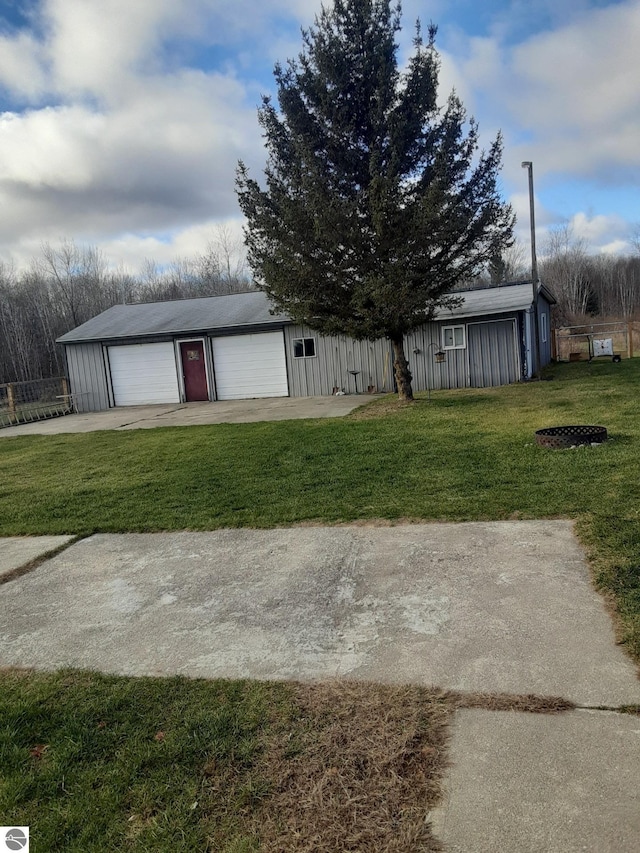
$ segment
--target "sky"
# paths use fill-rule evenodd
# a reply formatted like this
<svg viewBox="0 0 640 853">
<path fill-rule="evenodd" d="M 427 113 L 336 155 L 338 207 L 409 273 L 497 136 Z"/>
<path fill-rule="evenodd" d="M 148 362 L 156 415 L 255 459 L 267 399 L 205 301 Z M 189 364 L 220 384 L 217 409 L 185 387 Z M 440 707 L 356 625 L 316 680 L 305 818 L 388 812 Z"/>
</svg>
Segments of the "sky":
<svg viewBox="0 0 640 853">
<path fill-rule="evenodd" d="M 243 223 L 234 190 L 235 168 L 241 158 L 259 180 L 266 159 L 256 113 L 263 94 L 274 94 L 273 65 L 299 55 L 302 29 L 311 26 L 321 0 L 0 0 L 0 261 L 25 267 L 47 241 L 54 245 L 65 239 L 100 248 L 111 267 L 137 272 L 148 258 L 162 265 L 203 252 L 222 226 L 240 237 Z M 520 162 L 533 161 L 538 250 L 542 256 L 549 231 L 567 226 L 595 252 L 626 253 L 640 216 L 640 0 L 404 0 L 399 52 L 401 63 L 408 57 L 416 19 L 438 24 L 437 46 L 441 55 L 440 101 L 454 88 L 480 126 L 480 143 L 488 148 L 499 129 L 505 138 L 501 190 L 518 215 L 517 237 L 529 246 L 528 177 Z"/>
</svg>

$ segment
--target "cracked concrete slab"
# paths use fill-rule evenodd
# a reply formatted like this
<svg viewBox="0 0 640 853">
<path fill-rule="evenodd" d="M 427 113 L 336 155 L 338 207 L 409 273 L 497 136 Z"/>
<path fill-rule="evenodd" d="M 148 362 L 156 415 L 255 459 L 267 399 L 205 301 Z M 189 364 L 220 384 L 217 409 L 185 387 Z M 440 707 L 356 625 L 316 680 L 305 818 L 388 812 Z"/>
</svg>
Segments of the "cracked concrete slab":
<svg viewBox="0 0 640 853">
<path fill-rule="evenodd" d="M 31 574 L 5 585 L 0 592 L 0 664 L 52 668 L 68 665 L 128 674 L 185 674 L 194 676 L 311 679 L 341 676 L 385 682 L 411 682 L 460 690 L 560 695 L 580 704 L 618 704 L 640 701 L 640 685 L 633 664 L 615 643 L 612 626 L 602 601 L 590 584 L 588 569 L 569 521 L 529 521 L 488 523 L 329 527 L 93 536 L 75 544 Z"/>
<path fill-rule="evenodd" d="M 240 423 L 315 418 L 342 417 L 356 408 L 372 401 L 375 396 L 362 394 L 350 394 L 334 396 L 259 398 L 255 399 L 118 407 L 103 411 L 73 414 L 0 429 L 0 439 L 24 435 L 50 435 L 68 433 L 84 433 L 102 430 L 118 430 L 147 429 L 165 426 L 182 426 L 224 423 Z"/>
<path fill-rule="evenodd" d="M 631 853 L 640 849 L 640 788 L 637 781 L 640 764 L 640 718 L 611 712 L 576 711 L 559 715 L 545 715 L 477 710 L 457 711 L 450 746 L 450 768 L 445 784 L 442 805 L 431 814 L 433 831 L 449 853 L 495 853 L 500 850 L 521 853 Z"/>
<path fill-rule="evenodd" d="M 5 576 L 71 541 L 72 536 L 38 536 L 36 537 L 12 537 L 0 538 L 0 580 Z"/>
</svg>

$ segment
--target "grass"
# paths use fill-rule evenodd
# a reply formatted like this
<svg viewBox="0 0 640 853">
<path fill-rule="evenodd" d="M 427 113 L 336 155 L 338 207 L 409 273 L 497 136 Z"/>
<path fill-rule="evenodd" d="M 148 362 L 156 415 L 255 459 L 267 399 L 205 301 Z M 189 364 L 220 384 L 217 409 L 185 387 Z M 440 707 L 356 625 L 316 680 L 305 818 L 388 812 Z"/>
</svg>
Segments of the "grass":
<svg viewBox="0 0 640 853">
<path fill-rule="evenodd" d="M 625 517 L 638 511 L 640 495 L 640 361 L 619 364 L 568 365 L 558 369 L 556 381 L 494 389 L 441 392 L 408 408 L 372 407 L 345 419 L 200 426 L 69 435 L 1 438 L 0 535 L 83 533 L 99 531 L 141 531 L 249 526 L 267 527 L 313 520 L 332 523 L 379 518 L 401 518 L 465 520 L 578 515 L 589 511 Z M 533 432 L 539 427 L 568 422 L 607 424 L 612 440 L 602 447 L 571 452 L 551 452 L 535 446 Z"/>
<path fill-rule="evenodd" d="M 640 360 L 623 362 L 561 365 L 552 370 L 553 381 L 495 389 L 438 392 L 407 407 L 387 397 L 343 419 L 192 427 L 40 437 L 1 437 L 0 535 L 167 530 L 384 520 L 466 520 L 571 517 L 592 562 L 595 580 L 617 612 L 620 641 L 640 663 Z M 416 688 L 345 684 L 313 685 L 120 678 L 73 672 L 42 674 L 9 671 L 0 675 L 0 813 L 16 824 L 29 824 L 38 850 L 111 851 L 211 850 L 220 853 L 383 851 L 390 853 L 440 850 L 423 818 L 434 801 L 444 768 L 447 720 L 457 707 L 475 707 L 560 712 L 569 706 L 560 700 L 502 696 L 461 696 Z M 569 423 L 604 424 L 612 439 L 601 447 L 549 452 L 534 444 L 536 428 Z"/>
<path fill-rule="evenodd" d="M 434 393 L 430 404 L 422 395 L 414 406 L 401 406 L 388 397 L 345 418 L 202 426 L 50 436 L 4 437 L 0 440 L 0 535 L 46 534 L 195 529 L 248 526 L 265 527 L 310 522 L 335 523 L 372 519 L 489 520 L 516 518 L 571 517 L 579 520 L 578 530 L 594 561 L 597 584 L 615 598 L 621 618 L 620 637 L 640 661 L 640 592 L 638 547 L 640 519 L 640 359 L 618 363 L 602 362 L 557 365 L 550 381 L 490 389 L 469 389 Z M 540 427 L 569 423 L 591 423 L 607 425 L 611 440 L 602 446 L 571 451 L 550 451 L 535 445 L 533 432 Z"/>
<path fill-rule="evenodd" d="M 16 825 L 29 825 L 35 849 L 104 853 L 111 851 L 214 851 L 218 853 L 336 853 L 342 851 L 413 853 L 441 850 L 425 821 L 425 812 L 435 803 L 444 766 L 445 729 L 456 702 L 452 696 L 416 687 L 387 687 L 349 683 L 313 685 L 116 677 L 69 671 L 49 675 L 12 671 L 3 673 L 0 700 L 0 813 Z"/>
</svg>

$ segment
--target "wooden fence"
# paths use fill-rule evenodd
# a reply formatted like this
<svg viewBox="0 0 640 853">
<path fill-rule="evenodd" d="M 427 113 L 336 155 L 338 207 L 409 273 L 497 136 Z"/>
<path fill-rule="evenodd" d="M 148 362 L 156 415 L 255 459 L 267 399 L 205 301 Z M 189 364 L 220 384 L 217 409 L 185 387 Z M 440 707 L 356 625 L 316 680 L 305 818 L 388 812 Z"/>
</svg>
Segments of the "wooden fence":
<svg viewBox="0 0 640 853">
<path fill-rule="evenodd" d="M 611 321 L 613 322 L 586 324 L 555 329 L 553 333 L 553 357 L 559 361 L 574 361 L 587 360 L 592 357 L 594 351 L 593 340 L 612 340 L 614 353 L 623 358 L 631 358 L 636 354 L 640 355 L 640 324 L 629 321 Z"/>
<path fill-rule="evenodd" d="M 0 428 L 22 423 L 30 422 L 72 413 L 73 409 L 68 383 L 64 376 L 50 379 L 0 384 Z"/>
</svg>

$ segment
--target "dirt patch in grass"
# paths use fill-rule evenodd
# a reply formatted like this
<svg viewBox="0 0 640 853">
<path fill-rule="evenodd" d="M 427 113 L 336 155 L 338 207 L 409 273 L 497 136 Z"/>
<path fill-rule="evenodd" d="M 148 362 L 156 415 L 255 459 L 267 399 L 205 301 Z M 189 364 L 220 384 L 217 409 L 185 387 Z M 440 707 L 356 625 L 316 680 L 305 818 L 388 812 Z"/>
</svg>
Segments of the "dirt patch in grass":
<svg viewBox="0 0 640 853">
<path fill-rule="evenodd" d="M 254 818 L 255 834 L 264 853 L 334 853 L 350 851 L 385 853 L 416 853 L 443 849 L 432 835 L 426 816 L 439 797 L 441 778 L 446 768 L 445 747 L 451 709 L 445 694 L 416 687 L 397 687 L 339 682 L 295 686 L 294 715 L 267 742 L 261 759 L 254 769 L 259 777 L 270 780 L 270 791 Z"/>
<path fill-rule="evenodd" d="M 495 711 L 514 711 L 532 713 L 554 714 L 573 710 L 577 707 L 574 703 L 560 697 L 540 696 L 532 694 L 519 695 L 515 694 L 465 693 L 450 692 L 447 697 L 455 709 L 479 709 Z"/>
</svg>

